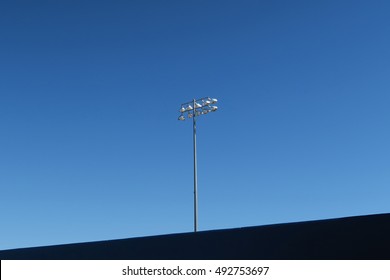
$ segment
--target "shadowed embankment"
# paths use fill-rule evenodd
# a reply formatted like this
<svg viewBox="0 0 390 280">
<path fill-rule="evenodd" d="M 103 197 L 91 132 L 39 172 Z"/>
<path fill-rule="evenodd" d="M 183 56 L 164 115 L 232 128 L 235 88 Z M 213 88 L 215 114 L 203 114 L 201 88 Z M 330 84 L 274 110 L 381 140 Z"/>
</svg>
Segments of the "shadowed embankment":
<svg viewBox="0 0 390 280">
<path fill-rule="evenodd" d="M 307 260 L 315 259 L 319 260 L 328 259 L 390 259 L 390 214 L 372 215 L 313 221 L 229 229 L 155 236 L 62 245 L 6 250 L 0 251 L 0 259 L 24 259 L 28 260 L 37 259 L 55 259 L 60 260 L 73 259 L 80 260 L 85 259 L 94 260 L 99 259 L 106 260 L 113 259 L 118 260 L 125 259 L 129 260 L 136 259 L 142 260 L 183 259 L 281 259 L 291 260 L 296 259 Z"/>
</svg>

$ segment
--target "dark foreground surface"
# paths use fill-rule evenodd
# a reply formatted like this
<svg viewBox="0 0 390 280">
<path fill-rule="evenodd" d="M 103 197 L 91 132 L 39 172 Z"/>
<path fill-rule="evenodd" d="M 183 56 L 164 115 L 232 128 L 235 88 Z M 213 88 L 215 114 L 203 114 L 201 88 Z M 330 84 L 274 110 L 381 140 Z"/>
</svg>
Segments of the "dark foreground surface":
<svg viewBox="0 0 390 280">
<path fill-rule="evenodd" d="M 74 244 L 8 250 L 0 251 L 0 259 L 56 259 L 60 260 L 71 259 L 101 259 L 105 260 L 112 259 L 145 259 L 241 259 L 319 259 L 390 259 L 390 214 L 381 214 L 353 217 L 304 222 L 242 228 L 166 235 Z"/>
</svg>

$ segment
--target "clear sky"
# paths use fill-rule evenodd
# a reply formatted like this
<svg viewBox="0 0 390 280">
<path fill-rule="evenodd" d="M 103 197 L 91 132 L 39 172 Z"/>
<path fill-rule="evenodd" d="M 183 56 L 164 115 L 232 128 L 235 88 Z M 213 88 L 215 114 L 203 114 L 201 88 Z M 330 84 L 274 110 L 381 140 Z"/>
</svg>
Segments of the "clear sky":
<svg viewBox="0 0 390 280">
<path fill-rule="evenodd" d="M 218 111 L 198 118 L 199 230 L 210 230 L 390 212 L 390 15 L 390 1 L 306 1 L 272 0 L 126 1 L 52 1 L 2 0 L 0 7 L 0 249 L 71 243 L 186 232 L 193 231 L 193 185 L 192 122 L 178 122 L 180 104 L 204 96 L 218 98 Z"/>
</svg>

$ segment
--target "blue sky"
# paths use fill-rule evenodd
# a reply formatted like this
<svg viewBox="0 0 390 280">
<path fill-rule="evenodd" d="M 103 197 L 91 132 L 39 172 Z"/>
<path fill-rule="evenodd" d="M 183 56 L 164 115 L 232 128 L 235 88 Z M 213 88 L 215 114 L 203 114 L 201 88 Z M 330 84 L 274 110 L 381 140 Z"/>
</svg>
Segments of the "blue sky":
<svg viewBox="0 0 390 280">
<path fill-rule="evenodd" d="M 192 123 L 178 121 L 180 104 L 204 96 L 218 98 L 219 111 L 198 118 L 198 135 L 199 230 L 210 230 L 390 212 L 390 147 L 390 17 L 389 1 L 200 1 L 6 1 L 0 3 L 0 249 L 36 246 L 187 232 L 193 231 Z"/>
</svg>

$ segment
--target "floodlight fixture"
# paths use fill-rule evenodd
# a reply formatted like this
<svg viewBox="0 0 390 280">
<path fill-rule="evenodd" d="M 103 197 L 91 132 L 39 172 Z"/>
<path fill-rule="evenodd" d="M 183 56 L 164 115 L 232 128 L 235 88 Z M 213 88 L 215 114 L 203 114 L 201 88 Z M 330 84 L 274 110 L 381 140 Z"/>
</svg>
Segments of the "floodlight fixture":
<svg viewBox="0 0 390 280">
<path fill-rule="evenodd" d="M 211 101 L 210 100 L 206 100 L 203 102 L 203 106 L 206 106 L 211 104 Z"/>
</svg>

